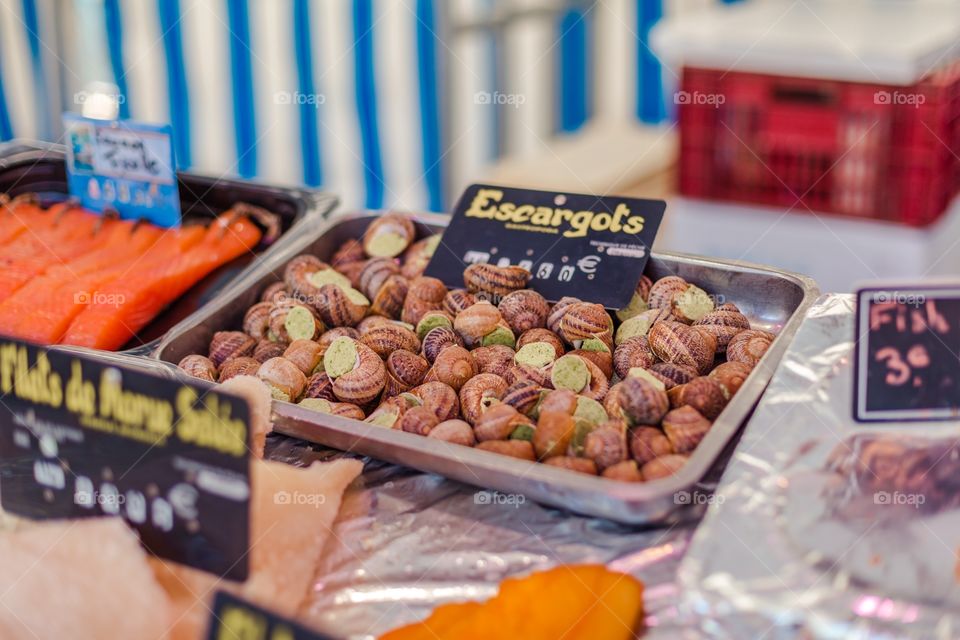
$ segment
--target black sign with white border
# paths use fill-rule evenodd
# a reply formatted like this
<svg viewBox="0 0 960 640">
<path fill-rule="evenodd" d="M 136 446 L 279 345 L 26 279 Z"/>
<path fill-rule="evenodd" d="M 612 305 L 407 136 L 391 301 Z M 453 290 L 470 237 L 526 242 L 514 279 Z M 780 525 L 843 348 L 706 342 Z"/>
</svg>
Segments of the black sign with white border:
<svg viewBox="0 0 960 640">
<path fill-rule="evenodd" d="M 530 287 L 552 302 L 569 295 L 602 304 L 609 309 L 623 308 L 628 304 L 647 263 L 651 247 L 664 214 L 666 203 L 662 201 L 613 196 L 596 196 L 474 184 L 467 188 L 455 208 L 450 222 L 424 274 L 438 278 L 451 287 L 463 287 L 462 273 L 466 264 L 475 263 L 522 266 L 532 272 Z"/>
<path fill-rule="evenodd" d="M 854 419 L 862 422 L 960 420 L 960 285 L 946 286 L 915 285 L 911 286 L 879 286 L 860 289 L 857 294 L 854 376 Z"/>
<path fill-rule="evenodd" d="M 119 515 L 138 532 L 143 545 L 155 555 L 235 580 L 245 580 L 248 572 L 250 478 L 249 473 L 249 406 L 245 400 L 196 384 L 177 381 L 98 361 L 96 357 L 52 350 L 0 338 L 0 504 L 11 513 L 38 520 Z"/>
</svg>

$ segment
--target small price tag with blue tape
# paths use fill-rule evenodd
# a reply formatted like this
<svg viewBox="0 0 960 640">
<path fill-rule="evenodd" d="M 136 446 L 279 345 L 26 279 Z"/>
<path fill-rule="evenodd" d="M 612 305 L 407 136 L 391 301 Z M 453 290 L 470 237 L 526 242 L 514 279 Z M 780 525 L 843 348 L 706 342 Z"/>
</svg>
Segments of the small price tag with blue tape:
<svg viewBox="0 0 960 640">
<path fill-rule="evenodd" d="M 123 219 L 144 219 L 163 227 L 173 227 L 181 224 L 180 205 L 171 127 L 167 125 L 155 125 L 126 120 L 119 121 L 88 118 L 72 113 L 64 113 L 63 118 L 68 155 L 67 169 L 70 194 L 78 199 L 85 208 L 100 212 L 110 209 L 116 210 Z"/>
</svg>

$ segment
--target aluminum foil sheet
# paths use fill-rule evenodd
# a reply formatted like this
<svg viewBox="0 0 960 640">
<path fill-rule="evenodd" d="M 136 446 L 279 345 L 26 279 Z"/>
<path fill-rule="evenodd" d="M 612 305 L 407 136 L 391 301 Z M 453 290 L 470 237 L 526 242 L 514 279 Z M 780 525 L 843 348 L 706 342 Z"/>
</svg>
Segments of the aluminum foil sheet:
<svg viewBox="0 0 960 640">
<path fill-rule="evenodd" d="M 852 418 L 854 297 L 834 294 L 822 297 L 810 311 L 746 429 L 679 570 L 680 616 L 692 616 L 701 634 L 719 638 L 960 638 L 960 570 L 960 453 L 958 449 L 960 422 L 858 424 Z"/>
<path fill-rule="evenodd" d="M 581 517 L 527 501 L 521 496 L 482 491 L 441 477 L 367 459 L 359 488 L 349 490 L 317 576 L 322 576 L 301 615 L 306 621 L 334 637 L 372 638 L 400 625 L 424 618 L 440 603 L 491 598 L 504 578 L 565 563 L 604 563 L 613 569 L 631 573 L 645 583 L 646 638 L 694 638 L 702 636 L 677 611 L 676 571 L 699 514 L 691 509 L 689 519 L 671 526 L 651 529 L 630 528 L 604 520 Z M 344 454 L 282 436 L 271 436 L 267 456 L 301 465 Z"/>
</svg>

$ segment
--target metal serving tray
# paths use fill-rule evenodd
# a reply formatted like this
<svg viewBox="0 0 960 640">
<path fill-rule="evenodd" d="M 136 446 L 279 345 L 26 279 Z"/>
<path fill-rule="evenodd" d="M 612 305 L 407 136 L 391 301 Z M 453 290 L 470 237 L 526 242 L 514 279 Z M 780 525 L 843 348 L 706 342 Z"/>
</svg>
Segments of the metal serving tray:
<svg viewBox="0 0 960 640">
<path fill-rule="evenodd" d="M 244 202 L 267 209 L 281 218 L 281 237 L 271 245 L 257 250 L 257 254 L 247 254 L 219 268 L 204 278 L 144 327 L 122 352 L 146 355 L 156 347 L 158 338 L 221 293 L 227 293 L 232 286 L 256 270 L 259 260 L 282 251 L 286 245 L 306 232 L 317 228 L 337 203 L 335 196 L 314 190 L 275 186 L 254 182 L 233 180 L 180 172 L 178 176 L 181 205 L 184 221 L 209 219 L 228 209 L 237 202 Z M 45 205 L 67 198 L 66 163 L 65 146 L 49 143 L 15 140 L 0 146 L 0 192 L 13 196 L 28 192 L 37 193 Z"/>
<path fill-rule="evenodd" d="M 807 310 L 819 293 L 816 284 L 809 278 L 762 266 L 676 254 L 654 253 L 646 270 L 652 278 L 676 274 L 738 305 L 755 326 L 777 331 L 777 339 L 680 472 L 673 477 L 646 483 L 625 483 L 581 474 L 352 420 L 311 411 L 289 403 L 274 402 L 274 427 L 276 431 L 321 444 L 401 464 L 489 489 L 522 494 L 531 499 L 568 510 L 632 524 L 662 523 L 677 516 L 691 500 L 688 491 L 712 469 L 754 408 Z M 224 296 L 169 332 L 153 355 L 164 362 L 176 363 L 187 354 L 205 352 L 214 331 L 239 327 L 245 310 L 257 301 L 263 287 L 281 278 L 284 265 L 296 255 L 307 251 L 325 259 L 345 240 L 360 237 L 375 214 L 366 212 L 334 215 L 323 228 L 286 248 L 283 256 L 243 281 L 230 296 Z M 439 214 L 416 215 L 421 234 L 444 229 L 448 218 Z"/>
</svg>

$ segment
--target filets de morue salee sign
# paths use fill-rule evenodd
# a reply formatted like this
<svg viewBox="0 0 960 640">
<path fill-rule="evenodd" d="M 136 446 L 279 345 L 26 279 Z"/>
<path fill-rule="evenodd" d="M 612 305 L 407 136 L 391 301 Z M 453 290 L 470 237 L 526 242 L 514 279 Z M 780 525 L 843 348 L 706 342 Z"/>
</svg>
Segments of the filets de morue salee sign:
<svg viewBox="0 0 960 640">
<path fill-rule="evenodd" d="M 11 340 L 0 340 L 0 505 L 9 512 L 38 520 L 119 515 L 137 531 L 145 547 L 156 555 L 236 580 L 246 579 L 248 571 L 250 477 L 249 472 L 249 406 L 245 400 L 193 383 L 168 379 L 78 354 L 41 348 Z"/>
<path fill-rule="evenodd" d="M 665 211 L 665 202 L 633 198 L 552 192 L 476 184 L 467 188 L 461 197 L 425 274 L 439 279 L 451 287 L 464 287 L 461 277 L 465 264 L 490 263 L 500 266 L 515 265 L 528 269 L 533 274 L 529 286 L 553 302 L 568 295 L 595 301 L 610 309 L 620 309 L 628 304 L 649 258 L 649 252 Z"/>
<path fill-rule="evenodd" d="M 863 288 L 857 292 L 857 307 L 854 390 L 854 418 L 859 421 L 895 421 L 956 420 L 960 415 L 960 285 L 944 287 L 918 285 L 908 286 Z"/>
</svg>

